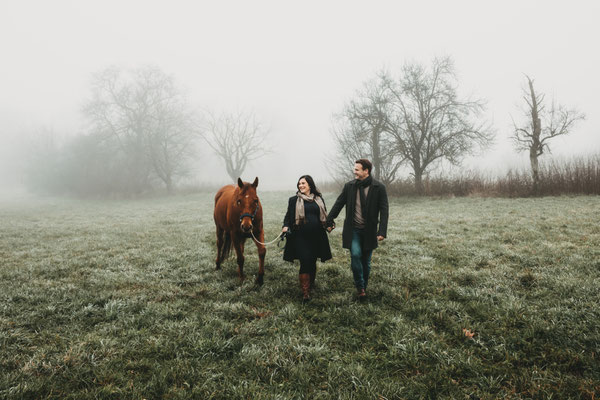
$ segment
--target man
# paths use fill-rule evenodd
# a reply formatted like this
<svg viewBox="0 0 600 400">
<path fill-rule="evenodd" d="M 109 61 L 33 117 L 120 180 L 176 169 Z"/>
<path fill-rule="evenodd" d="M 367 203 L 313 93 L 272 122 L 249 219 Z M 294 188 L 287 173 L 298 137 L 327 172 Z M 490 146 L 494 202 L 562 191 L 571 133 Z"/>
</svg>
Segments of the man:
<svg viewBox="0 0 600 400">
<path fill-rule="evenodd" d="M 389 209 L 386 189 L 384 185 L 371 177 L 372 163 L 366 159 L 355 160 L 354 175 L 356 179 L 345 184 L 342 192 L 331 209 L 327 218 L 326 225 L 329 232 L 335 228 L 334 220 L 345 205 L 346 215 L 342 235 L 342 241 L 343 247 L 349 249 L 351 254 L 351 266 L 355 283 L 360 301 L 365 298 L 369 277 L 372 251 L 378 246 L 378 241 L 382 241 L 386 237 Z"/>
</svg>

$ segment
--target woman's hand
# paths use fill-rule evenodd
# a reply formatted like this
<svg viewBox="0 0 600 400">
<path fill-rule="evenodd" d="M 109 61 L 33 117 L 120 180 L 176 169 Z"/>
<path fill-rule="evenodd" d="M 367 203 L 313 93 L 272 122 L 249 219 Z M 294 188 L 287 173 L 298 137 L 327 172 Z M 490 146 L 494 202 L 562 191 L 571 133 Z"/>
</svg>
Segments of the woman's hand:
<svg viewBox="0 0 600 400">
<path fill-rule="evenodd" d="M 282 233 L 286 233 L 288 231 L 288 227 L 286 226 L 285 225 L 282 229 Z"/>
</svg>

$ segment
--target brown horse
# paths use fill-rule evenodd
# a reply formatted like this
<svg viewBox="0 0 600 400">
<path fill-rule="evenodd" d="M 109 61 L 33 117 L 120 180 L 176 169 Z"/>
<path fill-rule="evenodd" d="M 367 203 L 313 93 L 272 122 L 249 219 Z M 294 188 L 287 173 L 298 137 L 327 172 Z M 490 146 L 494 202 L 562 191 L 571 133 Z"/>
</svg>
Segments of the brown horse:
<svg viewBox="0 0 600 400">
<path fill-rule="evenodd" d="M 258 181 L 258 176 L 252 184 L 243 181 L 238 177 L 238 185 L 228 185 L 221 188 L 215 196 L 214 218 L 216 227 L 217 247 L 216 270 L 220 269 L 222 262 L 228 257 L 232 243 L 237 256 L 238 274 L 240 280 L 244 278 L 243 268 L 244 262 L 244 248 L 245 240 L 253 235 L 259 241 L 264 243 L 263 218 L 262 207 L 256 192 Z M 265 249 L 264 245 L 256 243 L 259 257 L 259 270 L 256 281 L 259 285 L 263 284 Z"/>
</svg>

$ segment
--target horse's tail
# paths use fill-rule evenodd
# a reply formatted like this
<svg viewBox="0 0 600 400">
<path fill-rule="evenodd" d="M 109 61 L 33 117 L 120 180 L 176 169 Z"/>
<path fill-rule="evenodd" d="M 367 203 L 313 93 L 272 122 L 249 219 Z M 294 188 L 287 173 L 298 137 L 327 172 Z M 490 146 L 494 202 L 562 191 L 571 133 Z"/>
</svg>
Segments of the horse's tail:
<svg viewBox="0 0 600 400">
<path fill-rule="evenodd" d="M 223 231 L 224 239 L 224 243 L 221 251 L 220 260 L 226 260 L 229 256 L 231 248 L 232 243 L 231 236 L 229 232 L 225 231 L 224 233 Z"/>
</svg>

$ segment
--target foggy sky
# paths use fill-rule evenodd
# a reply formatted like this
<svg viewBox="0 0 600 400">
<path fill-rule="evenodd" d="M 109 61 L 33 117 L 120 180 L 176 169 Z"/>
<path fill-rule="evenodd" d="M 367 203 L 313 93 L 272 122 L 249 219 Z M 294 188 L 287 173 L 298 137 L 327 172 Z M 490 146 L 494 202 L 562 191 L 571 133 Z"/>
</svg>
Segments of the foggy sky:
<svg viewBox="0 0 600 400">
<path fill-rule="evenodd" d="M 600 97 L 600 54 L 598 50 L 600 3 L 589 1 L 428 1 L 418 2 L 378 1 L 149 1 L 44 1 L 0 0 L 0 139 L 0 179 L 10 180 L 12 162 L 20 156 L 11 151 L 10 140 L 42 125 L 71 135 L 84 130 L 80 107 L 89 95 L 91 74 L 111 66 L 131 68 L 153 65 L 174 76 L 197 108 L 254 111 L 270 128 L 273 154 L 248 166 L 243 178 L 248 181 L 259 175 L 262 188 L 294 188 L 297 177 L 308 172 L 318 181 L 328 180 L 325 161 L 333 149 L 330 133 L 332 113 L 338 112 L 362 84 L 383 68 L 397 74 L 404 62 L 430 63 L 434 56 L 452 56 L 458 73 L 461 93 L 487 99 L 487 117 L 497 131 L 496 145 L 483 156 L 467 159 L 465 166 L 500 171 L 514 165 L 525 165 L 526 154 L 516 154 L 508 139 L 511 133 L 511 114 L 517 121 L 521 117 L 516 107 L 520 103 L 526 74 L 535 79 L 536 89 L 568 107 L 576 107 L 588 116 L 569 136 L 550 143 L 554 154 L 567 156 L 600 152 Z M 229 181 L 226 173 L 215 173 L 218 168 L 200 165 L 195 173 L 200 181 Z M 201 159 L 217 163 L 205 149 Z"/>
</svg>

